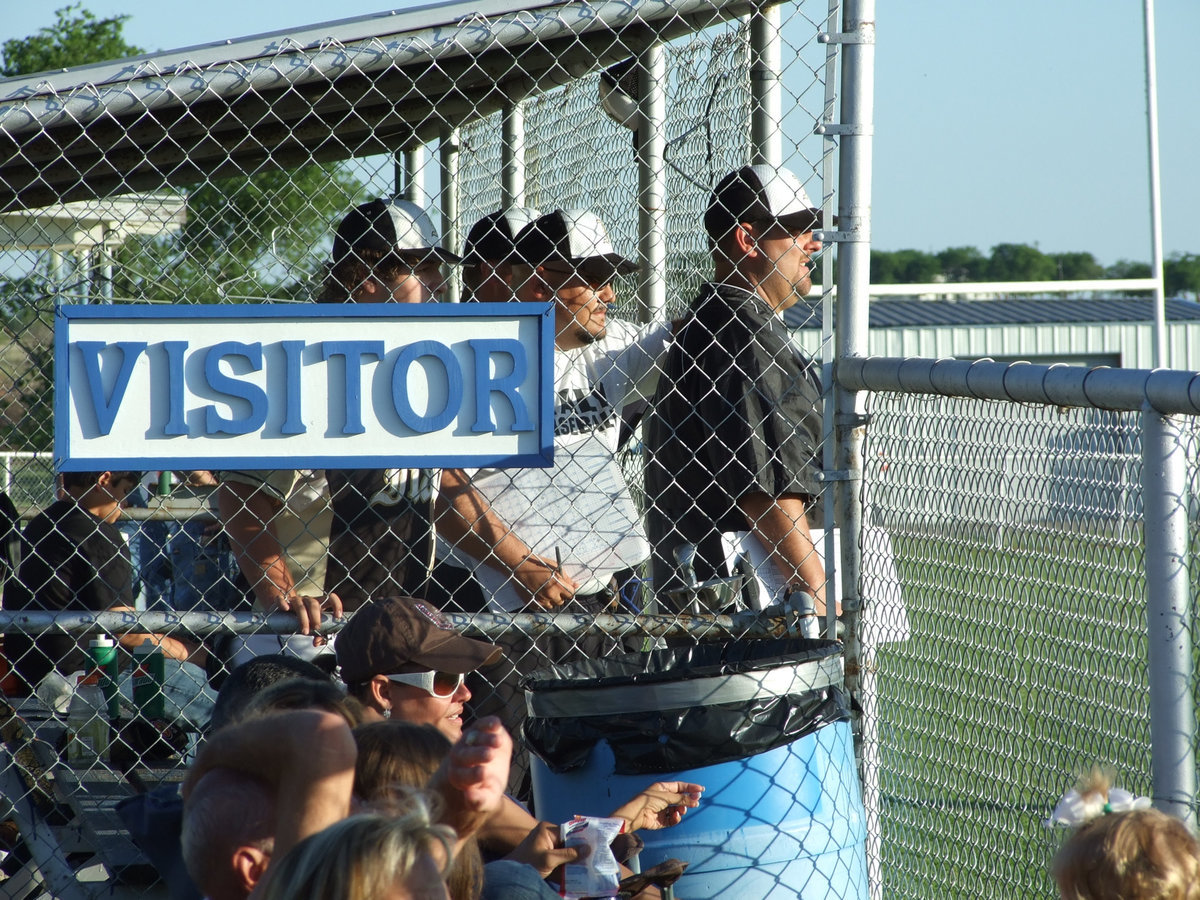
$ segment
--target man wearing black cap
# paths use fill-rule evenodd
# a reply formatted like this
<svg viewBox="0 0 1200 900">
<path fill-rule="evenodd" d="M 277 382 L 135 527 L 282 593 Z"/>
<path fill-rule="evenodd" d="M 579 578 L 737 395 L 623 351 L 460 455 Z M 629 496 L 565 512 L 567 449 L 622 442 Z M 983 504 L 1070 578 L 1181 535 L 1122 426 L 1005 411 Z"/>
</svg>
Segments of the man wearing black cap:
<svg viewBox="0 0 1200 900">
<path fill-rule="evenodd" d="M 513 207 L 496 211 L 481 218 L 469 230 L 463 247 L 462 276 L 465 300 L 483 302 L 506 302 L 513 299 L 513 257 L 516 237 L 524 227 L 540 216 L 539 212 L 533 208 Z"/>
<path fill-rule="evenodd" d="M 302 633 L 317 630 L 323 612 L 336 616 L 359 607 L 368 597 L 418 591 L 433 561 L 432 510 L 435 470 L 374 469 L 364 470 L 222 472 L 219 505 L 243 573 L 260 609 L 292 611 L 298 615 Z M 426 302 L 439 299 L 445 288 L 444 266 L 457 264 L 461 259 L 442 245 L 427 212 L 410 201 L 377 199 L 356 206 L 343 218 L 335 234 L 332 257 L 321 302 Z M 288 651 L 312 656 L 314 651 L 300 640 L 271 637 L 249 639 L 250 653 Z"/>
<path fill-rule="evenodd" d="M 712 193 L 704 221 L 715 264 L 715 279 L 702 287 L 667 357 L 646 430 L 648 502 L 652 510 L 650 528 L 655 548 L 654 573 L 657 591 L 679 585 L 671 560 L 679 545 L 696 546 L 695 575 L 699 581 L 728 575 L 723 535 L 757 542 L 760 557 L 770 560 L 775 570 L 766 581 L 799 588 L 815 596 L 818 614 L 823 612 L 825 575 L 805 521 L 818 495 L 821 464 L 821 391 L 816 363 L 795 351 L 781 314 L 811 291 L 811 258 L 822 248 L 811 232 L 822 220 L 793 172 L 762 166 L 746 166 L 722 178 Z"/>
</svg>

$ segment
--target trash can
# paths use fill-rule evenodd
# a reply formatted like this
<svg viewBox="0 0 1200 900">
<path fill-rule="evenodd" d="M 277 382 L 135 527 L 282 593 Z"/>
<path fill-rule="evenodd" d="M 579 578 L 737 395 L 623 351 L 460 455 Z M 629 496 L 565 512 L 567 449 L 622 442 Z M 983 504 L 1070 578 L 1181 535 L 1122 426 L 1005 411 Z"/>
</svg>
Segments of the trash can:
<svg viewBox="0 0 1200 900">
<path fill-rule="evenodd" d="M 654 781 L 688 781 L 706 786 L 701 804 L 672 829 L 638 832 L 646 845 L 641 857 L 643 869 L 671 856 L 690 863 L 676 890 L 681 898 L 864 898 L 868 896 L 865 850 L 865 820 L 844 691 L 840 644 L 830 641 L 789 639 L 700 645 L 609 657 L 536 671 L 525 683 L 528 712 L 524 735 L 531 752 L 535 810 L 540 819 L 563 823 L 575 814 L 606 815 Z"/>
</svg>

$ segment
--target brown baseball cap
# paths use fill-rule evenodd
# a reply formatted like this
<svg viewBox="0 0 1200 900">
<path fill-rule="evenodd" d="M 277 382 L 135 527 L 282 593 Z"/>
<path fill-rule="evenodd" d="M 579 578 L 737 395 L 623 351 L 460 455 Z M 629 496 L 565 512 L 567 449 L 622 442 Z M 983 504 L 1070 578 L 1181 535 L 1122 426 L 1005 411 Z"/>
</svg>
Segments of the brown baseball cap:
<svg viewBox="0 0 1200 900">
<path fill-rule="evenodd" d="M 502 654 L 500 648 L 490 643 L 467 638 L 458 633 L 439 609 L 423 600 L 406 597 L 391 597 L 367 602 L 353 615 L 335 638 L 335 650 L 343 681 L 350 684 L 366 681 L 376 675 L 399 674 L 432 670 L 464 674 L 497 662 Z"/>
</svg>

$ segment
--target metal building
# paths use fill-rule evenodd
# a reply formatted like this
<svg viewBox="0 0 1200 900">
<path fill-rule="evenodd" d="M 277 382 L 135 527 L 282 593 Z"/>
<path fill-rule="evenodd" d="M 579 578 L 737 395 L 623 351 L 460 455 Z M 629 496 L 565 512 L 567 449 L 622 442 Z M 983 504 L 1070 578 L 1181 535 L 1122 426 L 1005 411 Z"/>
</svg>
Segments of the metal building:
<svg viewBox="0 0 1200 900">
<path fill-rule="evenodd" d="M 1146 298 L 1071 299 L 1052 297 L 959 301 L 904 299 L 881 299 L 871 302 L 870 354 L 874 356 L 942 358 L 990 358 L 999 361 L 1025 361 L 1042 364 L 1064 363 L 1089 367 L 1153 368 L 1153 302 Z M 1179 299 L 1166 301 L 1167 343 L 1171 368 L 1200 369 L 1200 303 Z M 813 350 L 819 341 L 820 319 L 811 309 L 798 306 L 789 311 L 786 317 L 805 349 Z"/>
</svg>

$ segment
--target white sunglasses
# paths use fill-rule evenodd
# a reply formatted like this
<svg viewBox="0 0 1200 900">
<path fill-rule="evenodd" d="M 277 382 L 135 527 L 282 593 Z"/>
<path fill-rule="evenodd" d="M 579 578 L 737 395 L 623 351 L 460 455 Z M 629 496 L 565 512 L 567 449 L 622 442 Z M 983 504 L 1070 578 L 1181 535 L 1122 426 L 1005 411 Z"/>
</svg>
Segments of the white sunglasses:
<svg viewBox="0 0 1200 900">
<path fill-rule="evenodd" d="M 434 671 L 386 675 L 389 681 L 407 684 L 420 688 L 434 697 L 441 699 L 452 697 L 464 683 L 466 674 Z"/>
</svg>

